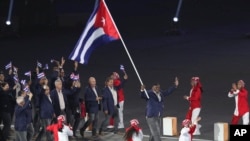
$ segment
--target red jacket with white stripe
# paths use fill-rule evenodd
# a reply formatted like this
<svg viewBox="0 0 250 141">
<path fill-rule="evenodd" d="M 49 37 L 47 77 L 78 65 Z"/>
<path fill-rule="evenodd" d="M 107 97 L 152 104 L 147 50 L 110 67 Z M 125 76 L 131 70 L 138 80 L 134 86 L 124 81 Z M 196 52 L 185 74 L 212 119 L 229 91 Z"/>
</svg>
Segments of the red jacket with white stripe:
<svg viewBox="0 0 250 141">
<path fill-rule="evenodd" d="M 194 87 L 191 89 L 190 96 L 188 99 L 190 103 L 190 108 L 192 109 L 196 108 L 200 108 L 201 106 L 201 96 L 202 92 L 200 88 L 201 87 Z"/>
<path fill-rule="evenodd" d="M 125 100 L 124 93 L 124 89 L 123 88 L 126 81 L 127 80 L 121 80 L 119 77 L 118 79 L 114 79 L 114 83 L 113 81 L 114 85 L 115 89 L 116 88 L 118 96 L 118 102 L 124 101 Z"/>
</svg>

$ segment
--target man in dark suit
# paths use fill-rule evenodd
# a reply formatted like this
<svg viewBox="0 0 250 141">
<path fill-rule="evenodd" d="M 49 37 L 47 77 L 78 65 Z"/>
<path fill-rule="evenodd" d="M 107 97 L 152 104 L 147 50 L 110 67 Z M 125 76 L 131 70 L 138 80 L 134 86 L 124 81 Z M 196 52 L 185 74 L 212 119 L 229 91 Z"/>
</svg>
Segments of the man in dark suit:
<svg viewBox="0 0 250 141">
<path fill-rule="evenodd" d="M 62 81 L 59 79 L 58 78 L 55 82 L 55 89 L 54 89 L 50 92 L 51 98 L 53 102 L 54 111 L 57 118 L 60 115 L 66 115 L 67 101 L 67 94 L 68 94 L 67 90 L 65 90 L 62 86 Z"/>
<path fill-rule="evenodd" d="M 46 137 L 47 141 L 53 141 L 53 140 L 52 136 L 50 132 L 46 131 L 46 127 L 51 124 L 52 118 L 55 117 L 53 104 L 50 94 L 50 89 L 48 85 L 48 81 L 46 78 L 45 84 L 42 89 L 41 93 L 38 94 L 39 102 L 39 109 L 41 121 L 42 130 L 40 130 L 37 139 L 36 137 L 36 141 L 41 141 L 44 134 L 46 134 Z"/>
<path fill-rule="evenodd" d="M 141 98 L 145 99 L 147 103 L 146 110 L 146 119 L 148 126 L 150 130 L 150 134 L 149 141 L 161 141 L 161 137 L 160 120 L 162 116 L 163 112 L 164 104 L 164 98 L 169 95 L 173 93 L 174 90 L 178 87 L 179 83 L 177 76 L 175 79 L 174 85 L 172 86 L 168 89 L 163 91 L 164 90 L 161 90 L 159 82 L 153 85 L 151 90 L 145 90 L 145 86 L 143 84 L 141 87 L 141 94 L 140 92 Z"/>
<path fill-rule="evenodd" d="M 106 86 L 103 90 L 102 100 L 103 104 L 103 110 L 105 115 L 105 119 L 102 121 L 101 126 L 99 130 L 99 134 L 101 135 L 103 130 L 106 129 L 110 118 L 112 117 L 113 118 L 115 123 L 114 126 L 114 133 L 116 134 L 118 130 L 118 107 L 119 107 L 118 103 L 118 99 L 117 90 L 114 88 L 113 83 L 113 78 L 109 77 L 108 77 L 105 82 Z"/>
<path fill-rule="evenodd" d="M 100 103 L 101 101 L 100 92 L 96 85 L 96 79 L 94 77 L 90 77 L 89 80 L 89 85 L 85 88 L 84 93 L 84 97 L 86 106 L 86 110 L 88 114 L 88 119 L 86 123 L 84 125 L 80 130 L 81 135 L 84 136 L 84 133 L 83 133 L 90 124 L 92 124 L 92 136 L 96 136 L 96 132 L 98 120 L 98 115 L 99 107 L 101 103 Z"/>
</svg>

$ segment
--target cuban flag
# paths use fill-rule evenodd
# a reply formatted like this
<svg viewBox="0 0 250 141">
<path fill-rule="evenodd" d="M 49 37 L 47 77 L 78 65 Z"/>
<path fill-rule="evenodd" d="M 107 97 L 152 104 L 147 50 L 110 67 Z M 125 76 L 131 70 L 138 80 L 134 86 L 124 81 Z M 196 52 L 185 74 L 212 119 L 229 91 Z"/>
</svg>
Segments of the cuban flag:
<svg viewBox="0 0 250 141">
<path fill-rule="evenodd" d="M 42 68 L 42 62 L 41 64 L 38 60 L 37 62 L 37 67 Z"/>
<path fill-rule="evenodd" d="M 121 71 L 125 71 L 125 69 L 124 65 L 120 65 L 120 69 Z"/>
<path fill-rule="evenodd" d="M 25 72 L 24 75 L 27 76 L 31 76 L 31 71 L 27 71 L 29 72 Z"/>
<path fill-rule="evenodd" d="M 15 82 L 19 82 L 19 79 L 17 75 L 16 75 L 14 76 L 13 77 L 13 78 Z"/>
<path fill-rule="evenodd" d="M 26 80 L 22 80 L 20 81 L 22 85 L 25 85 L 26 84 Z"/>
<path fill-rule="evenodd" d="M 39 79 L 43 77 L 45 77 L 45 73 L 44 72 L 40 72 L 42 73 L 37 74 L 37 78 Z"/>
<path fill-rule="evenodd" d="M 108 9 L 104 0 L 96 0 L 96 4 L 95 5 L 94 10 L 89 19 L 84 30 L 81 35 L 75 47 L 71 53 L 69 57 L 70 60 L 76 61 L 82 64 L 87 64 L 90 56 L 93 50 L 97 47 L 103 45 L 112 41 L 120 39 L 119 33 L 115 25 Z"/>
<path fill-rule="evenodd" d="M 12 67 L 12 62 L 9 62 L 5 67 L 6 70 Z"/>
<path fill-rule="evenodd" d="M 79 74 L 75 75 L 74 74 L 73 80 L 75 81 L 79 80 L 80 76 L 79 78 Z"/>
<path fill-rule="evenodd" d="M 17 74 L 18 70 L 18 68 L 14 66 L 13 67 L 14 74 Z"/>
<path fill-rule="evenodd" d="M 75 81 L 76 81 L 80 79 L 79 74 L 75 75 L 73 72 L 70 76 L 71 79 Z"/>
<path fill-rule="evenodd" d="M 30 92 L 29 86 L 27 85 L 25 85 L 23 89 L 23 91 L 28 92 Z"/>
</svg>

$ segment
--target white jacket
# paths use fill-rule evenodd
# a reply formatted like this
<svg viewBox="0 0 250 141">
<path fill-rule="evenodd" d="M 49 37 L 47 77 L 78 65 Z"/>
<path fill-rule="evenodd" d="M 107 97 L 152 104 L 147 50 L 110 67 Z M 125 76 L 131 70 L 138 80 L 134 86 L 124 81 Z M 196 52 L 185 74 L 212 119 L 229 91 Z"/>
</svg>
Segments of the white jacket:
<svg viewBox="0 0 250 141">
<path fill-rule="evenodd" d="M 65 125 L 64 126 L 61 133 L 59 130 L 58 135 L 58 137 L 59 141 L 69 141 L 68 137 L 71 136 L 73 136 L 73 132 L 71 128 L 69 126 Z"/>
<path fill-rule="evenodd" d="M 141 129 L 140 129 L 138 133 L 139 134 L 133 133 L 132 138 L 133 141 L 143 141 L 143 133 Z"/>
</svg>

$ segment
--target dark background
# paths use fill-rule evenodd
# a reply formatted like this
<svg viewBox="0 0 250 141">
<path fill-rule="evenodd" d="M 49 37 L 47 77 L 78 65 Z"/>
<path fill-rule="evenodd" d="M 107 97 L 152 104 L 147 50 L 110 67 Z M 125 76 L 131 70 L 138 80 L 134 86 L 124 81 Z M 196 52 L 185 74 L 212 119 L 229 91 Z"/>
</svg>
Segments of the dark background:
<svg viewBox="0 0 250 141">
<path fill-rule="evenodd" d="M 202 135 L 194 138 L 213 139 L 213 124 L 216 122 L 230 122 L 234 108 L 234 99 L 227 98 L 227 93 L 231 86 L 231 83 L 241 79 L 245 80 L 247 89 L 249 89 L 250 75 L 250 42 L 248 34 L 250 31 L 250 0 L 183 0 L 183 4 L 180 13 L 180 21 L 177 26 L 181 34 L 179 35 L 165 34 L 174 29 L 176 25 L 171 22 L 175 14 L 178 2 L 177 0 L 105 0 L 142 79 L 147 88 L 150 88 L 153 83 L 159 82 L 164 90 L 173 84 L 174 77 L 178 76 L 180 80 L 180 86 L 174 93 L 166 98 L 165 105 L 164 116 L 177 116 L 179 128 L 181 122 L 185 117 L 186 112 L 188 108 L 188 104 L 182 97 L 189 94 L 190 86 L 190 78 L 193 76 L 200 76 L 204 89 L 202 100 L 201 122 L 202 126 L 201 130 Z M 22 0 L 16 1 L 14 8 L 11 28 L 4 25 L 8 8 L 8 0 L 0 0 L 1 29 L 0 32 L 0 66 L 6 72 L 3 67 L 10 61 L 19 68 L 20 73 L 20 77 L 26 78 L 21 74 L 29 70 L 34 70 L 37 60 L 44 64 L 48 62 L 51 68 L 50 59 L 55 59 L 59 60 L 63 55 L 66 59 L 65 70 L 69 73 L 73 66 L 73 61 L 67 59 L 78 39 L 94 6 L 94 0 L 58 0 L 53 4 L 46 3 L 46 0 L 33 0 L 25 6 L 23 6 Z M 87 80 L 89 76 L 95 76 L 97 80 L 99 87 L 103 87 L 105 78 L 113 71 L 119 71 L 119 65 L 123 63 L 129 76 L 125 89 L 126 96 L 124 118 L 127 126 L 130 118 L 138 118 L 143 128 L 145 134 L 150 134 L 144 118 L 145 105 L 145 101 L 138 96 L 140 83 L 120 40 L 108 44 L 97 48 L 90 57 L 89 64 L 79 66 L 80 75 L 83 86 L 86 86 Z"/>
</svg>

